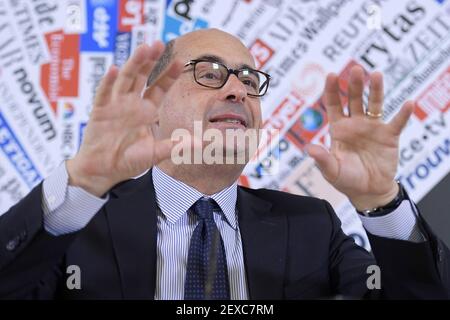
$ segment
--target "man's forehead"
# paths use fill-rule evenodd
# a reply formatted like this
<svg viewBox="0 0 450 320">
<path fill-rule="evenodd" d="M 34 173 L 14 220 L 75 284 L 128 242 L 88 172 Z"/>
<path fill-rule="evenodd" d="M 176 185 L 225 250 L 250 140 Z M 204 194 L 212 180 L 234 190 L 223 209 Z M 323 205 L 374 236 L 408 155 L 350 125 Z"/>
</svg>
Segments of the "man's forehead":
<svg viewBox="0 0 450 320">
<path fill-rule="evenodd" d="M 211 60 L 223 63 L 233 68 L 244 66 L 254 67 L 254 60 L 248 49 L 240 42 L 240 40 L 229 34 L 219 30 L 213 29 L 201 30 L 189 33 L 177 39 L 175 46 L 175 54 L 181 59 L 189 60 L 207 57 L 211 58 Z"/>
<path fill-rule="evenodd" d="M 245 61 L 245 62 L 241 60 L 232 61 L 235 59 L 227 59 L 226 57 L 222 57 L 214 54 L 208 53 L 204 53 L 206 54 L 200 54 L 197 56 L 193 56 L 192 59 L 206 60 L 208 61 L 221 63 L 227 66 L 235 69 L 250 68 L 254 68 L 254 64 L 250 61 Z"/>
</svg>

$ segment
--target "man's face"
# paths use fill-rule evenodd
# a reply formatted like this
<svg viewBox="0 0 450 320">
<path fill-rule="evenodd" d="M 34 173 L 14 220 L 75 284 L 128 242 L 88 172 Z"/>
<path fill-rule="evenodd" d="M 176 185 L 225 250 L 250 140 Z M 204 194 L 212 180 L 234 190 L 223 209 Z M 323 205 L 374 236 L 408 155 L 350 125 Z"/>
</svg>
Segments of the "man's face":
<svg viewBox="0 0 450 320">
<path fill-rule="evenodd" d="M 248 96 L 246 86 L 232 73 L 223 87 L 218 89 L 204 87 L 195 82 L 192 66 L 185 68 L 184 72 L 171 88 L 167 95 L 163 104 L 159 110 L 159 122 L 156 133 L 161 138 L 170 138 L 174 130 L 181 128 L 185 129 L 194 134 L 194 122 L 201 123 L 203 132 L 208 129 L 219 129 L 225 137 L 226 130 L 247 129 L 260 129 L 262 120 L 261 119 L 260 98 Z M 175 45 L 175 58 L 186 64 L 189 60 L 208 58 L 220 62 L 233 69 L 239 69 L 246 65 L 254 68 L 254 61 L 247 48 L 237 39 L 223 32 L 216 30 L 204 30 L 192 33 L 178 39 Z M 231 119 L 239 119 L 244 121 L 235 121 Z"/>
</svg>

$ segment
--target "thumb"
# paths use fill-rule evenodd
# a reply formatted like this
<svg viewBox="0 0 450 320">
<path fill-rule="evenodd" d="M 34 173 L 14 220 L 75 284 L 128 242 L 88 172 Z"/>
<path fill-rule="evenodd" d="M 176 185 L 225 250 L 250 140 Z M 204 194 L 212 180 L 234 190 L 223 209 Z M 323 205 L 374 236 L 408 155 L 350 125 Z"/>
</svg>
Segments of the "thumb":
<svg viewBox="0 0 450 320">
<path fill-rule="evenodd" d="M 157 164 L 162 161 L 170 157 L 171 155 L 171 151 L 174 145 L 174 142 L 170 139 L 165 139 L 163 140 L 155 141 L 154 146 L 154 164 Z"/>
<path fill-rule="evenodd" d="M 312 144 L 309 144 L 305 147 L 305 151 L 315 160 L 317 166 L 320 170 L 325 179 L 329 181 L 330 183 L 334 183 L 337 179 L 339 174 L 339 164 L 336 158 L 331 154 L 322 146 Z"/>
<path fill-rule="evenodd" d="M 174 164 L 190 164 L 195 163 L 196 159 L 202 159 L 202 140 L 194 135 L 187 132 L 183 132 L 166 139 L 162 140 L 156 140 L 154 147 L 154 162 L 158 163 L 163 160 L 170 158 Z"/>
</svg>

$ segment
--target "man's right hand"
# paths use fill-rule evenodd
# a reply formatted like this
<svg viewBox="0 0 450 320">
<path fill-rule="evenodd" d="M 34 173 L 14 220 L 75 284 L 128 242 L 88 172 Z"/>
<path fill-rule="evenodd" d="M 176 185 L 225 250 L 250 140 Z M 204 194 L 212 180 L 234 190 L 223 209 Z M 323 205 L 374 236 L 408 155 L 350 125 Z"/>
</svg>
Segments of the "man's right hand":
<svg viewBox="0 0 450 320">
<path fill-rule="evenodd" d="M 150 47 L 144 44 L 138 47 L 134 53 L 120 70 L 113 65 L 105 75 L 97 89 L 94 104 L 79 152 L 75 157 L 67 162 L 67 169 L 69 176 L 69 184 L 81 187 L 92 194 L 99 196 L 104 194 L 117 183 L 138 175 L 170 156 L 173 143 L 170 139 L 158 140 L 153 136 L 150 125 L 157 120 L 157 110 L 168 90 L 181 73 L 183 67 L 181 63 L 176 61 L 172 62 L 160 76 L 157 81 L 142 93 L 149 75 L 162 53 L 164 46 L 161 42 L 157 42 Z"/>
</svg>

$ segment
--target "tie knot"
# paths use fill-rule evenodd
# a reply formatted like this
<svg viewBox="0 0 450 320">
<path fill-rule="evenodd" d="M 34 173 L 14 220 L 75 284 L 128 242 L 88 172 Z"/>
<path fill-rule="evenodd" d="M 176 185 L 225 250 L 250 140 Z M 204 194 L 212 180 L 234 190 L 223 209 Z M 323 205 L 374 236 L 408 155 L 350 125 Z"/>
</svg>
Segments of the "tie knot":
<svg viewBox="0 0 450 320">
<path fill-rule="evenodd" d="M 200 219 L 209 220 L 213 220 L 213 210 L 215 206 L 215 202 L 213 199 L 209 198 L 205 198 L 203 197 L 196 201 L 194 205 L 193 206 L 194 211 L 198 216 Z"/>
</svg>

